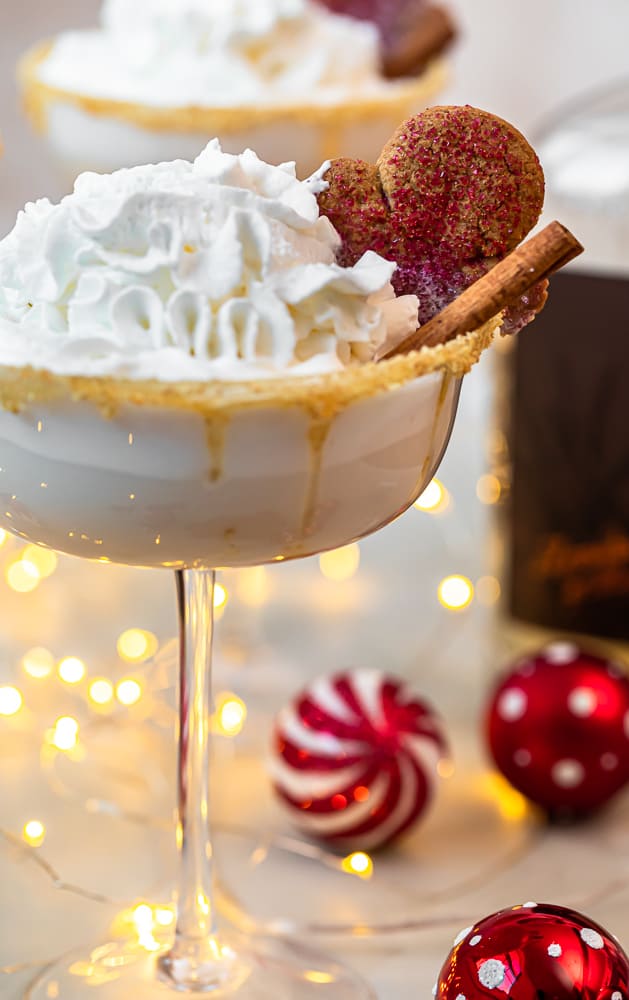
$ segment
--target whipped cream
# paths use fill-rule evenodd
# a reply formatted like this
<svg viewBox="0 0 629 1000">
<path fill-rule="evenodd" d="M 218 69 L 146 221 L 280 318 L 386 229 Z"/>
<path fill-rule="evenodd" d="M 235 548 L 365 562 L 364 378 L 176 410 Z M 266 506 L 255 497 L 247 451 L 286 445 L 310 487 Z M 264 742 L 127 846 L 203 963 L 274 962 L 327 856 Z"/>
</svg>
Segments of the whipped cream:
<svg viewBox="0 0 629 1000">
<path fill-rule="evenodd" d="M 375 358 L 382 345 L 412 332 L 417 326 L 418 301 L 413 295 L 396 298 L 390 281 L 396 266 L 370 251 L 352 268 L 340 267 L 335 258 L 341 240 L 328 219 L 320 215 L 316 194 L 324 185 L 325 165 L 310 181 L 298 181 L 294 164 L 268 166 L 250 150 L 238 156 L 225 154 L 215 139 L 193 163 L 181 161 L 121 170 L 110 175 L 82 174 L 72 193 L 56 205 L 45 199 L 26 205 L 13 231 L 0 244 L 0 365 L 41 367 L 58 373 L 169 380 L 244 379 L 331 371 Z"/>
<path fill-rule="evenodd" d="M 153 107 L 209 106 L 228 107 L 256 104 L 332 103 L 359 90 L 394 87 L 380 73 L 379 35 L 375 25 L 331 12 L 313 0 L 105 0 L 101 13 L 101 29 L 60 34 L 38 72 L 43 83 L 88 96 L 138 103 Z"/>
</svg>

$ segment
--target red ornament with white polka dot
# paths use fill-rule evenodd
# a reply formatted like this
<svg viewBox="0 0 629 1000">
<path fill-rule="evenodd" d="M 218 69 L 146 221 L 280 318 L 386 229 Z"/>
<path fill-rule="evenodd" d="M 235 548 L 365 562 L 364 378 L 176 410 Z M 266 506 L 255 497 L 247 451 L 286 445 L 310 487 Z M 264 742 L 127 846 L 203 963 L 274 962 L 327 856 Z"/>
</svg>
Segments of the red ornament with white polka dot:
<svg viewBox="0 0 629 1000">
<path fill-rule="evenodd" d="M 603 807 L 629 780 L 629 679 L 618 665 L 566 642 L 555 642 L 536 654 L 520 660 L 498 687 L 491 700 L 487 721 L 488 742 L 497 767 L 517 790 L 555 816 L 583 815 Z"/>
<path fill-rule="evenodd" d="M 400 681 L 376 671 L 355 669 L 336 676 L 319 678 L 281 712 L 276 723 L 273 758 L 270 765 L 276 791 L 290 811 L 296 826 L 307 834 L 346 850 L 372 850 L 387 844 L 409 829 L 422 815 L 431 799 L 440 763 L 448 752 L 440 723 L 432 710 Z"/>
<path fill-rule="evenodd" d="M 434 993 L 438 1000 L 479 1000 L 484 997 L 501 998 L 507 997 L 511 1000 L 629 1000 L 629 959 L 615 938 L 591 919 L 573 910 L 554 905 L 526 903 L 494 914 L 460 933 L 441 971 Z"/>
</svg>

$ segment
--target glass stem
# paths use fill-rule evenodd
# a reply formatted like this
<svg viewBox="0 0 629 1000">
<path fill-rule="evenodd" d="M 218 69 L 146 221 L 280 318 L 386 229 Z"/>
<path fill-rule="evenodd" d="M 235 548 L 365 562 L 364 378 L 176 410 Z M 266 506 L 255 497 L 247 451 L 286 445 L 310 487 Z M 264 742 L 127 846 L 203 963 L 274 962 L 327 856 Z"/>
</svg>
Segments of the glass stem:
<svg viewBox="0 0 629 1000">
<path fill-rule="evenodd" d="M 180 990 L 195 992 L 208 991 L 220 987 L 230 975 L 216 936 L 212 839 L 210 835 L 210 722 L 212 707 L 212 652 L 215 573 L 207 570 L 185 570 L 176 572 L 180 633 L 180 669 L 178 759 L 178 809 L 177 838 L 180 866 L 176 934 L 173 949 L 159 959 L 159 975 Z"/>
</svg>

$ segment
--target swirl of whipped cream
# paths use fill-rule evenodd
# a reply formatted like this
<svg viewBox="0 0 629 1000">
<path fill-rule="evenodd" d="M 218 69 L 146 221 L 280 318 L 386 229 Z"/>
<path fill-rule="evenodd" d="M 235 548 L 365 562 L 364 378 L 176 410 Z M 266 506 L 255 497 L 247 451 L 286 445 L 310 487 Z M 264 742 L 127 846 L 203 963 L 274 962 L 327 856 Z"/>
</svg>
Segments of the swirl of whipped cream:
<svg viewBox="0 0 629 1000">
<path fill-rule="evenodd" d="M 370 251 L 351 269 L 334 262 L 340 239 L 328 219 L 320 215 L 315 193 L 323 183 L 320 173 L 306 182 L 297 181 L 294 164 L 268 166 L 250 150 L 238 156 L 225 154 L 215 139 L 193 163 L 182 161 L 122 170 L 110 175 L 81 174 L 72 193 L 55 206 L 46 199 L 25 206 L 12 233 L 0 242 L 0 364 L 34 366 L 68 374 L 115 375 L 164 379 L 236 379 L 333 370 L 372 358 L 387 339 L 400 337 L 416 328 L 418 300 L 413 296 L 396 298 L 389 282 L 396 266 Z"/>
<path fill-rule="evenodd" d="M 101 16 L 101 30 L 60 34 L 39 70 L 40 79 L 49 85 L 95 97 L 136 102 L 149 106 L 173 107 L 191 105 L 229 107 L 245 104 L 294 103 L 297 97 L 310 103 L 331 101 L 359 89 L 393 86 L 380 73 L 379 33 L 373 24 L 330 12 L 313 0 L 114 0 L 105 0 Z"/>
</svg>

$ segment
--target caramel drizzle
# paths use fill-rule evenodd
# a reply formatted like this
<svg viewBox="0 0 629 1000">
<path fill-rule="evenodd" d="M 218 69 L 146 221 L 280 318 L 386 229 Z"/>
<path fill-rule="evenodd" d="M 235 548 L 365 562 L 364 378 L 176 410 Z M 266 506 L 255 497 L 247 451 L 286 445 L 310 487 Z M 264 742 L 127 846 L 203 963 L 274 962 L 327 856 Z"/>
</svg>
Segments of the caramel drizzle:
<svg viewBox="0 0 629 1000">
<path fill-rule="evenodd" d="M 321 473 L 322 469 L 324 448 L 335 416 L 313 418 L 308 430 L 308 435 L 310 466 L 308 476 L 308 481 L 300 531 L 300 541 L 305 540 L 311 532 L 316 513 Z"/>
<path fill-rule="evenodd" d="M 226 433 L 228 419 L 223 415 L 217 414 L 205 419 L 206 437 L 210 459 L 209 478 L 212 483 L 218 482 L 223 477 Z"/>
</svg>

